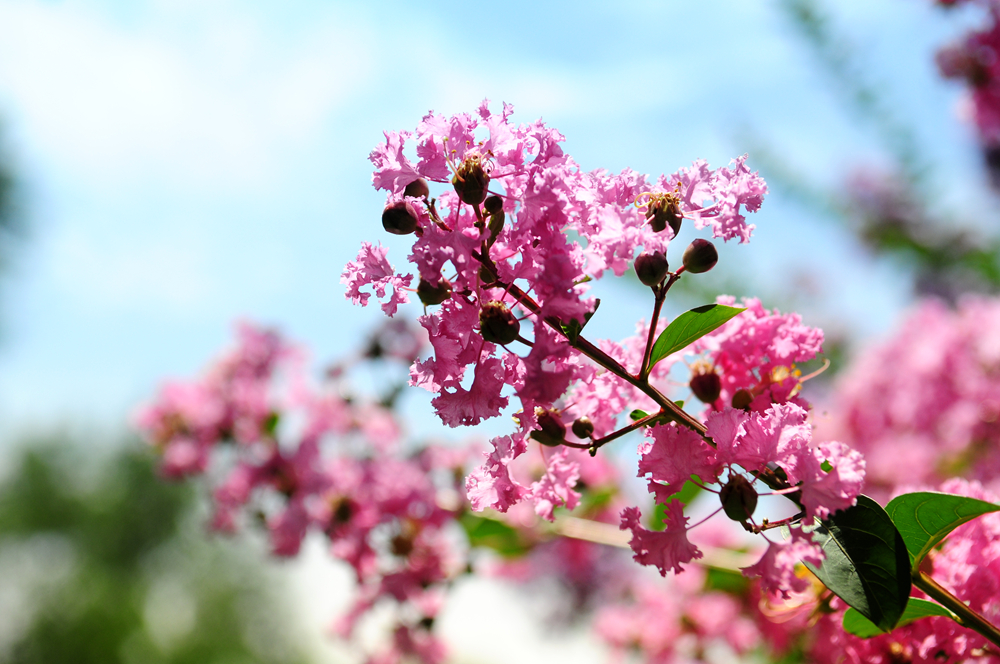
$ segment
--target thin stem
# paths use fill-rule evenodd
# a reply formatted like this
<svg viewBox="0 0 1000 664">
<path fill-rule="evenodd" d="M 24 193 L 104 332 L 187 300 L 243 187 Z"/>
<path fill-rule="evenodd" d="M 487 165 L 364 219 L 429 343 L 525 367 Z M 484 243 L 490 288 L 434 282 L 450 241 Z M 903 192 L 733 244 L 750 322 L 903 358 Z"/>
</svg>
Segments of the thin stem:
<svg viewBox="0 0 1000 664">
<path fill-rule="evenodd" d="M 913 574 L 913 582 L 918 588 L 958 616 L 960 624 L 975 631 L 995 645 L 1000 646 L 1000 630 L 981 615 L 952 594 L 923 571 L 915 570 Z"/>
<path fill-rule="evenodd" d="M 800 512 L 790 517 L 777 521 L 770 521 L 767 519 L 763 519 L 760 526 L 753 525 L 751 533 L 759 534 L 767 530 L 791 524 L 798 521 L 804 516 L 804 512 Z"/>
<path fill-rule="evenodd" d="M 663 411 L 647 416 L 635 421 L 628 425 L 608 435 L 598 439 L 593 440 L 591 444 L 586 447 L 596 449 L 630 432 L 638 429 L 663 416 Z"/>
<path fill-rule="evenodd" d="M 655 296 L 654 306 L 649 326 L 649 330 L 647 340 L 642 359 L 639 375 L 639 379 L 646 382 L 652 368 L 650 360 L 655 339 L 660 313 L 667 291 L 666 287 L 658 287 L 654 289 Z"/>
<path fill-rule="evenodd" d="M 673 284 L 679 279 L 681 274 L 684 269 L 683 266 L 675 273 L 671 273 L 668 279 L 661 287 L 654 289 L 655 294 L 654 307 L 650 323 L 646 346 L 644 352 L 642 362 L 638 376 L 639 380 L 644 381 L 648 381 L 648 376 L 652 369 L 651 362 L 651 356 L 657 327 L 661 309 L 667 293 Z"/>
<path fill-rule="evenodd" d="M 662 410 L 656 416 L 675 421 L 692 430 L 703 438 L 706 443 L 714 448 L 715 442 L 706 435 L 706 426 L 686 412 L 649 383 L 631 374 L 618 362 L 585 338 L 579 335 L 574 341 L 562 329 L 561 322 L 557 318 L 550 316 L 542 319 L 545 324 L 569 341 L 572 346 L 596 363 L 650 397 Z M 541 318 L 541 307 L 526 293 L 513 283 L 506 286 L 507 291 L 526 309 Z M 776 476 L 771 469 L 760 470 L 759 479 L 770 488 L 775 490 L 786 489 L 790 486 Z M 787 497 L 801 507 L 795 493 Z M 679 275 L 681 270 L 674 274 Z"/>
</svg>

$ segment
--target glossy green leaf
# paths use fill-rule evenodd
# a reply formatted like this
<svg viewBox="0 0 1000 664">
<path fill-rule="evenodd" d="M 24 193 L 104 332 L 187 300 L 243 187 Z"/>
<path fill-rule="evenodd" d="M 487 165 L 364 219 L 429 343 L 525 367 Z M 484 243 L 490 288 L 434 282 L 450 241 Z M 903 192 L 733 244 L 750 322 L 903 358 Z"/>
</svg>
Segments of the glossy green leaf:
<svg viewBox="0 0 1000 664">
<path fill-rule="evenodd" d="M 891 631 L 903 614 L 909 598 L 911 586 L 909 557 L 902 537 L 885 511 L 874 500 L 862 495 L 855 506 L 836 513 L 817 528 L 815 538 L 824 550 L 826 557 L 819 569 L 805 563 L 829 589 L 884 631 Z"/>
<path fill-rule="evenodd" d="M 902 536 L 908 550 L 912 567 L 918 566 L 920 561 L 955 528 L 983 514 L 1000 510 L 1000 505 L 966 497 L 935 492 L 917 492 L 902 495 L 895 498 L 887 505 L 886 510 Z"/>
<path fill-rule="evenodd" d="M 650 367 L 669 355 L 686 347 L 696 340 L 718 328 L 746 309 L 716 304 L 711 304 L 697 307 L 680 315 L 669 324 L 663 331 L 655 342 L 651 352 Z"/>
<path fill-rule="evenodd" d="M 531 545 L 525 541 L 520 532 L 511 526 L 501 521 L 480 516 L 467 512 L 460 517 L 459 522 L 465 531 L 471 546 L 489 548 L 506 557 L 520 556 L 530 550 Z"/>
<path fill-rule="evenodd" d="M 636 409 L 631 411 L 629 416 L 632 421 L 638 421 L 650 415 L 647 412 L 640 409 Z"/>
<path fill-rule="evenodd" d="M 908 602 L 903 614 L 895 626 L 901 627 L 921 618 L 933 616 L 943 616 L 955 619 L 956 617 L 951 611 L 937 603 L 924 599 L 911 597 Z M 842 623 L 845 631 L 861 638 L 868 638 L 886 633 L 853 608 L 849 608 L 844 614 Z"/>
</svg>

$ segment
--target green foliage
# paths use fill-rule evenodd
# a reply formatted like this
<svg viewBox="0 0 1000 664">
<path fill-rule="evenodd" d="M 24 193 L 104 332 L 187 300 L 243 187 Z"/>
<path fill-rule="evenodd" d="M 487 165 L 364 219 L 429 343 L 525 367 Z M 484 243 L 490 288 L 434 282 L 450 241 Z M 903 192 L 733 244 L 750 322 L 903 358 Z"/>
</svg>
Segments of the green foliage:
<svg viewBox="0 0 1000 664">
<path fill-rule="evenodd" d="M 902 537 L 885 511 L 873 499 L 860 495 L 855 506 L 836 513 L 817 528 L 815 538 L 821 545 L 826 556 L 820 568 L 806 564 L 829 589 L 885 632 L 893 629 L 903 614 L 908 601 L 911 587 L 909 557 Z"/>
<path fill-rule="evenodd" d="M 1000 511 L 1000 506 L 973 498 L 934 492 L 915 492 L 896 497 L 886 506 L 886 511 L 903 538 L 913 567 L 919 566 L 921 560 L 955 528 L 977 517 L 990 512 Z"/>
<path fill-rule="evenodd" d="M 530 543 L 526 542 L 518 530 L 499 520 L 488 518 L 467 512 L 461 516 L 459 522 L 465 531 L 471 546 L 489 548 L 506 557 L 515 557 L 526 553 L 531 547 Z"/>
<path fill-rule="evenodd" d="M 650 368 L 667 356 L 688 346 L 696 340 L 718 328 L 746 309 L 716 304 L 710 304 L 697 307 L 682 314 L 672 321 L 657 339 L 653 346 L 650 361 Z"/>
<path fill-rule="evenodd" d="M 707 566 L 706 570 L 705 591 L 719 591 L 728 593 L 736 596 L 742 598 L 746 597 L 750 589 L 751 584 L 751 580 L 745 576 L 740 571 Z"/>
<path fill-rule="evenodd" d="M 897 628 L 911 623 L 921 618 L 933 616 L 943 616 L 956 619 L 955 615 L 943 606 L 928 600 L 913 597 L 908 600 L 906 608 L 896 625 Z M 842 623 L 845 631 L 861 638 L 868 638 L 886 633 L 853 608 L 849 608 L 844 614 Z"/>
<path fill-rule="evenodd" d="M 0 489 L 0 589 L 31 599 L 14 607 L 19 618 L 0 642 L 0 661 L 10 664 L 148 662 L 152 664 L 197 664 L 217 662 L 301 662 L 305 660 L 289 632 L 281 600 L 269 589 L 272 579 L 245 542 L 206 541 L 203 515 L 194 515 L 195 500 L 190 487 L 166 483 L 156 475 L 151 456 L 136 443 L 107 457 L 60 440 L 48 440 L 25 448 L 14 457 Z"/>
</svg>

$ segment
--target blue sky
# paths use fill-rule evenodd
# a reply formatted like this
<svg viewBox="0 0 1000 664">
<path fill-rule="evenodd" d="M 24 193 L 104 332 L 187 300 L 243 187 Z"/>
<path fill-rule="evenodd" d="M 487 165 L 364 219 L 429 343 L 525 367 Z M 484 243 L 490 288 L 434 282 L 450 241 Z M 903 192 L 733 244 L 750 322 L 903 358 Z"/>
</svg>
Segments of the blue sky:
<svg viewBox="0 0 1000 664">
<path fill-rule="evenodd" d="M 30 232 L 4 290 L 0 355 L 0 418 L 8 431 L 72 419 L 110 425 L 120 421 L 166 377 L 190 375 L 230 339 L 231 321 L 241 316 L 277 325 L 327 359 L 345 351 L 379 317 L 378 309 L 359 310 L 344 299 L 338 275 L 364 240 L 382 240 L 396 266 L 405 262 L 406 240 L 385 236 L 378 223 L 383 197 L 370 188 L 368 153 L 387 129 L 410 129 L 428 109 L 449 113 L 473 109 L 482 98 L 513 103 L 520 122 L 541 117 L 567 135 L 567 149 L 583 167 L 668 172 L 703 157 L 716 167 L 749 150 L 743 137 L 757 132 L 794 168 L 824 183 L 838 183 L 851 165 L 880 159 L 871 135 L 857 128 L 774 2 L 573 2 L 436 3 L 248 2 L 173 0 L 110 2 L 0 0 L 0 120 L 23 186 Z M 938 80 L 931 61 L 934 48 L 960 33 L 969 15 L 944 16 L 927 1 L 827 3 L 888 97 L 933 145 L 947 179 L 939 183 L 943 204 L 975 208 L 983 202 L 970 132 L 954 119 L 959 90 Z M 909 294 L 892 264 L 868 261 L 852 238 L 774 194 L 756 217 L 755 241 L 723 253 L 766 284 L 785 287 L 811 269 L 820 292 L 813 307 L 868 336 L 887 330 Z M 621 314 L 607 317 L 598 331 L 623 336 L 646 310 L 621 290 Z"/>
</svg>

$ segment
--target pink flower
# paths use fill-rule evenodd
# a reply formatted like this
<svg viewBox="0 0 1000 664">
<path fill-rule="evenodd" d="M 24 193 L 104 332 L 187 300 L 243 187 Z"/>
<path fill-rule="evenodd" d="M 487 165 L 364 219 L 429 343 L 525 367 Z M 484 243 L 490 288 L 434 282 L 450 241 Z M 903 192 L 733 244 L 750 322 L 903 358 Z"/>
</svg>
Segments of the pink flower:
<svg viewBox="0 0 1000 664">
<path fill-rule="evenodd" d="M 630 544 L 636 561 L 644 565 L 654 565 L 664 577 L 670 568 L 677 573 L 684 571 L 680 564 L 702 557 L 702 552 L 688 541 L 686 524 L 688 520 L 683 514 L 683 507 L 677 500 L 666 505 L 665 529 L 660 532 L 645 529 L 640 524 L 640 510 L 635 507 L 627 507 L 622 511 L 620 529 L 633 532 Z"/>
<path fill-rule="evenodd" d="M 410 301 L 403 288 L 411 284 L 412 275 L 398 276 L 386 258 L 387 249 L 380 245 L 376 247 L 364 241 L 356 261 L 348 263 L 341 277 L 341 282 L 347 285 L 346 295 L 355 304 L 366 306 L 371 293 L 361 292 L 361 288 L 370 284 L 378 298 L 385 298 L 386 287 L 392 286 L 392 294 L 382 306 L 383 311 L 390 317 L 396 313 L 398 304 Z"/>
<path fill-rule="evenodd" d="M 820 546 L 812 541 L 812 536 L 793 526 L 789 529 L 791 537 L 787 542 L 770 541 L 769 546 L 760 560 L 754 565 L 741 569 L 746 577 L 760 577 L 762 590 L 779 595 L 786 599 L 790 597 L 789 591 L 796 592 L 804 592 L 809 586 L 808 578 L 796 574 L 796 566 L 800 561 L 805 561 L 816 566 L 820 566 L 824 557 Z"/>
<path fill-rule="evenodd" d="M 535 511 L 541 517 L 549 521 L 554 521 L 554 508 L 560 506 L 565 506 L 568 510 L 572 510 L 579 504 L 580 494 L 574 489 L 580 476 L 579 464 L 568 460 L 568 448 L 563 448 L 549 455 L 545 472 L 541 479 L 531 485 L 528 497 L 535 505 Z"/>
<path fill-rule="evenodd" d="M 500 359 L 493 357 L 486 357 L 474 369 L 474 379 L 468 391 L 458 385 L 451 391 L 443 390 L 432 402 L 443 422 L 451 427 L 476 425 L 483 420 L 499 415 L 501 409 L 507 406 L 508 398 L 500 395 L 505 383 L 506 371 Z"/>
<path fill-rule="evenodd" d="M 813 454 L 804 456 L 804 461 L 798 475 L 802 482 L 802 504 L 805 508 L 807 520 L 816 517 L 825 520 L 830 514 L 854 505 L 863 487 L 865 475 L 865 461 L 860 453 L 839 442 L 831 441 L 820 444 Z M 830 471 L 822 470 L 825 463 L 829 465 Z"/>
<path fill-rule="evenodd" d="M 483 465 L 475 469 L 466 479 L 466 490 L 470 504 L 474 510 L 481 511 L 489 507 L 504 513 L 512 506 L 521 501 L 528 491 L 511 477 L 508 464 L 525 451 L 526 445 L 521 434 L 494 438 L 491 442 L 494 447 L 494 451 L 486 455 L 487 460 Z"/>
<path fill-rule="evenodd" d="M 666 485 L 663 490 L 657 492 L 657 499 L 660 500 L 678 491 L 689 478 L 696 476 L 707 484 L 716 483 L 722 465 L 717 461 L 715 451 L 707 445 L 700 435 L 687 428 L 671 423 L 655 426 L 647 430 L 653 442 L 640 445 L 639 477 L 648 476 L 652 480 Z"/>
</svg>

